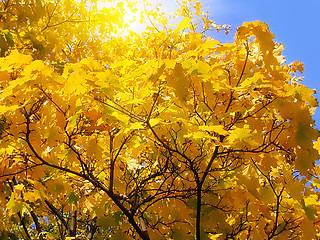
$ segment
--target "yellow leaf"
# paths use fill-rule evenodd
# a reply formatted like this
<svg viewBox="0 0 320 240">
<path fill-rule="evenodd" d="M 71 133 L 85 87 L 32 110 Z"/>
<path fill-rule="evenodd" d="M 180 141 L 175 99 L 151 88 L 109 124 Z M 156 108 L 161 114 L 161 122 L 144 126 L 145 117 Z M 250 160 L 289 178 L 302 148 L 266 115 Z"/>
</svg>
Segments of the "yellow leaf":
<svg viewBox="0 0 320 240">
<path fill-rule="evenodd" d="M 115 62 L 115 63 L 111 65 L 111 68 L 126 67 L 133 65 L 136 63 L 135 61 L 126 59 L 126 60 Z"/>
<path fill-rule="evenodd" d="M 217 40 L 213 39 L 214 40 L 204 42 L 202 46 L 203 49 L 206 50 L 213 50 L 215 46 L 216 46 L 221 43 Z"/>
<path fill-rule="evenodd" d="M 207 18 L 203 17 L 200 18 L 202 19 L 204 24 L 203 29 L 206 30 L 210 28 L 210 23 L 211 23 Z"/>
<path fill-rule="evenodd" d="M 307 102 L 309 104 L 313 107 L 317 106 L 319 104 L 314 96 L 311 96 L 316 93 L 316 91 L 305 86 L 301 84 L 300 85 L 288 93 L 288 95 L 293 95 L 298 98 L 302 100 L 303 101 Z"/>
<path fill-rule="evenodd" d="M 172 76 L 168 76 L 167 81 L 168 81 L 168 85 L 172 87 L 174 90 L 175 94 L 179 100 L 183 103 L 186 101 L 187 96 L 188 92 L 189 82 L 190 82 L 186 75 L 185 76 L 184 70 L 181 64 L 180 63 L 176 63 L 173 71 Z"/>
<path fill-rule="evenodd" d="M 200 2 L 197 2 L 195 6 L 195 11 L 196 9 L 195 14 L 197 16 L 199 16 L 202 12 L 201 13 L 202 4 L 201 6 Z"/>
<path fill-rule="evenodd" d="M 314 219 L 314 217 L 317 211 L 316 208 L 317 204 L 318 206 L 319 204 L 318 196 L 314 194 L 311 195 L 306 198 L 303 198 L 301 201 L 302 208 L 304 209 L 305 213 L 309 220 L 310 219 Z"/>
<path fill-rule="evenodd" d="M 23 202 L 20 200 L 15 200 L 13 196 L 13 194 L 10 198 L 9 202 L 6 204 L 6 208 L 7 208 L 10 214 L 11 215 L 15 214 L 19 212 L 23 215 L 26 213 L 29 213 L 29 207 L 27 203 Z"/>
<path fill-rule="evenodd" d="M 13 111 L 19 108 L 19 106 L 17 105 L 8 106 L 0 105 L 0 114 L 4 114 L 8 112 L 9 111 Z"/>
<path fill-rule="evenodd" d="M 188 138 L 192 137 L 196 139 L 208 138 L 213 139 L 214 139 L 213 137 L 208 134 L 204 133 L 206 132 L 199 131 L 197 132 L 184 135 L 185 138 Z"/>
<path fill-rule="evenodd" d="M 248 130 L 248 126 L 243 127 L 245 128 L 238 128 L 234 129 L 228 137 L 228 140 L 230 144 L 235 144 L 239 142 L 245 142 L 253 146 L 257 146 L 259 145 L 253 138 L 252 132 L 249 128 Z"/>
<path fill-rule="evenodd" d="M 87 149 L 87 154 L 88 152 L 89 156 L 95 156 L 97 158 L 101 157 L 103 149 L 100 145 L 98 141 L 96 140 L 98 139 L 93 139 L 89 140 L 89 141 Z"/>
<path fill-rule="evenodd" d="M 86 81 L 84 77 L 85 76 L 81 74 L 77 71 L 70 74 L 67 80 L 65 87 L 65 93 L 68 94 L 84 94 L 87 90 L 87 86 Z"/>
<path fill-rule="evenodd" d="M 140 122 L 136 122 L 132 124 L 130 128 L 130 129 L 135 130 L 144 129 L 144 125 Z"/>
<path fill-rule="evenodd" d="M 130 119 L 131 118 L 126 115 L 115 111 L 110 114 L 122 122 L 127 123 L 129 122 Z"/>
<path fill-rule="evenodd" d="M 247 128 L 235 128 L 237 129 L 233 130 L 228 138 L 228 139 L 231 143 L 235 141 L 236 140 L 244 140 L 250 138 L 251 138 L 252 134 L 251 136 L 251 130 Z"/>
<path fill-rule="evenodd" d="M 14 187 L 16 189 L 14 190 L 22 191 L 24 187 L 24 185 L 23 184 L 19 184 Z"/>
<path fill-rule="evenodd" d="M 292 62 L 289 66 L 290 67 L 292 72 L 300 71 L 298 72 L 303 73 L 304 69 L 304 64 L 298 61 L 294 61 L 296 62 Z"/>
<path fill-rule="evenodd" d="M 228 133 L 225 129 L 224 131 L 224 127 L 221 125 L 212 125 L 210 126 L 200 126 L 199 129 L 205 131 L 212 131 L 218 133 L 220 135 L 226 136 Z"/>
<path fill-rule="evenodd" d="M 208 138 L 211 136 L 203 132 L 195 132 L 195 133 L 191 135 L 195 138 Z"/>
<path fill-rule="evenodd" d="M 52 68 L 49 66 L 43 63 L 44 62 L 40 60 L 36 60 L 34 61 L 28 65 L 27 65 L 23 71 L 23 74 L 26 76 L 32 75 L 33 73 L 38 72 L 45 76 L 50 76 L 52 72 Z"/>
<path fill-rule="evenodd" d="M 176 64 L 176 61 L 174 60 L 166 59 L 165 62 L 165 66 L 170 69 L 174 69 Z"/>
<path fill-rule="evenodd" d="M 315 158 L 319 158 L 319 156 L 315 150 L 311 148 L 312 149 L 301 148 L 302 149 L 297 148 L 299 149 L 296 149 L 296 154 L 295 165 L 297 169 L 298 170 L 299 170 L 302 175 L 306 176 L 309 174 L 308 170 L 313 168 L 314 166 L 314 160 Z"/>
<path fill-rule="evenodd" d="M 265 78 L 263 74 L 259 73 L 258 73 L 253 76 L 253 77 L 247 78 L 239 85 L 244 88 L 253 86 L 257 85 L 261 85 L 263 83 L 263 79 Z"/>
<path fill-rule="evenodd" d="M 158 124 L 160 121 L 159 119 L 150 119 L 149 122 L 151 127 L 152 127 Z"/>
<path fill-rule="evenodd" d="M 39 191 L 35 190 L 37 191 L 32 191 L 24 192 L 24 199 L 25 201 L 34 202 L 39 199 L 41 198 Z"/>
<path fill-rule="evenodd" d="M 312 194 L 310 195 L 304 199 L 306 207 L 307 206 L 314 206 L 319 205 L 319 198 L 317 194 Z"/>
<path fill-rule="evenodd" d="M 320 179 L 316 178 L 312 180 L 312 182 L 313 186 L 314 186 L 319 189 L 320 189 Z"/>
<path fill-rule="evenodd" d="M 295 139 L 297 144 L 306 149 L 309 148 L 310 144 L 312 147 L 312 142 L 311 144 L 310 139 L 315 139 L 317 138 L 319 134 L 318 130 L 314 129 L 312 125 L 308 122 L 304 123 L 305 122 L 299 122 L 297 128 Z"/>
<path fill-rule="evenodd" d="M 218 238 L 224 234 L 221 233 L 219 234 L 209 234 L 209 236 L 210 240 L 215 240 L 220 239 Z"/>
<path fill-rule="evenodd" d="M 95 61 L 92 57 L 88 57 L 88 58 L 83 59 L 80 61 L 80 65 L 81 64 L 87 68 L 88 68 L 88 70 L 92 71 L 102 69 L 101 63 L 100 65 L 96 60 Z"/>
<path fill-rule="evenodd" d="M 304 187 L 302 183 L 298 180 L 295 180 L 292 174 L 291 170 L 285 169 L 284 168 L 283 173 L 284 177 L 287 184 L 288 190 L 290 194 L 293 199 L 296 199 L 300 201 L 304 196 L 301 194 L 303 191 Z"/>
<path fill-rule="evenodd" d="M 191 23 L 191 18 L 190 18 L 187 17 L 183 19 L 179 24 L 177 28 L 174 32 L 176 33 L 180 33 L 178 32 L 182 31 L 187 28 L 191 26 L 190 21 Z"/>
<path fill-rule="evenodd" d="M 18 52 L 19 51 L 15 49 L 11 51 L 10 55 L 8 55 L 5 59 L 5 65 L 1 66 L 2 69 L 7 69 L 15 65 L 21 65 L 30 63 L 32 61 L 32 57 L 29 55 L 25 55 Z"/>
<path fill-rule="evenodd" d="M 302 220 L 301 227 L 302 233 L 303 233 L 301 237 L 302 240 L 316 239 L 318 238 L 315 238 L 317 232 L 316 227 L 316 226 L 313 221 L 307 218 L 305 218 Z"/>
</svg>

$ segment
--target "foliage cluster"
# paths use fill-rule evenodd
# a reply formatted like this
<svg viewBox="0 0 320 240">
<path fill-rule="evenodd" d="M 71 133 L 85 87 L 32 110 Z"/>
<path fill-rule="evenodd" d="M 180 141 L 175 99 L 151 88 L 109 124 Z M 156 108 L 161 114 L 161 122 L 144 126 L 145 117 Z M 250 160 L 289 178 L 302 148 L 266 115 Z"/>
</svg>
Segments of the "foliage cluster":
<svg viewBox="0 0 320 240">
<path fill-rule="evenodd" d="M 182 18 L 179 24 L 170 24 L 169 17 L 159 9 L 151 12 L 147 3 L 142 15 L 151 24 L 141 33 L 121 34 L 126 25 L 121 18 L 127 9 L 135 9 L 134 3 L 126 1 L 110 2 L 110 6 L 100 10 L 96 1 L 50 0 L 2 0 L 0 16 L 0 89 L 0 129 L 1 133 L 0 152 L 0 202 L 1 208 L 0 239 L 150 239 L 311 239 L 319 236 L 318 168 L 314 163 L 319 157 L 320 142 L 312 118 L 317 102 L 312 95 L 314 91 L 303 85 L 296 73 L 304 68 L 299 61 L 287 65 L 282 55 L 283 45 L 274 42 L 274 36 L 263 21 L 247 22 L 237 29 L 234 42 L 223 44 L 209 36 L 210 30 L 228 30 L 227 26 L 218 26 L 203 13 L 199 2 L 184 0 L 174 16 Z"/>
</svg>

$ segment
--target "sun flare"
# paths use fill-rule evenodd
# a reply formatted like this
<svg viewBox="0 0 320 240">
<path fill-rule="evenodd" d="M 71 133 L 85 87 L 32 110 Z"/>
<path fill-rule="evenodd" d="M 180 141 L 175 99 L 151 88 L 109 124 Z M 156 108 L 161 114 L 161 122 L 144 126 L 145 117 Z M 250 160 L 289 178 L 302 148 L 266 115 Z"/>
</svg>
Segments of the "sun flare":
<svg viewBox="0 0 320 240">
<path fill-rule="evenodd" d="M 145 10 L 145 1 L 141 0 L 143 1 L 131 1 L 117 2 L 99 1 L 97 2 L 97 6 L 100 11 L 104 8 L 115 7 L 113 8 L 119 9 L 118 14 L 122 15 L 122 30 L 126 32 L 132 31 L 136 32 L 140 32 L 142 31 L 144 27 L 143 20 L 143 13 Z"/>
</svg>

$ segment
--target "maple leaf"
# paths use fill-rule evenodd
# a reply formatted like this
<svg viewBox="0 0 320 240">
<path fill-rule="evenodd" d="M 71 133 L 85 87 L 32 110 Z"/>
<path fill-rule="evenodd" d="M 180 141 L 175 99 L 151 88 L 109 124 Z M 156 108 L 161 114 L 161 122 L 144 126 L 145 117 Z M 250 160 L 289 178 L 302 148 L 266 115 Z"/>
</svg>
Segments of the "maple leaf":
<svg viewBox="0 0 320 240">
<path fill-rule="evenodd" d="M 212 125 L 210 126 L 199 126 L 200 131 L 201 130 L 208 131 L 212 131 L 224 136 L 225 136 L 229 133 L 225 130 L 224 131 L 224 127 L 220 125 Z"/>
<path fill-rule="evenodd" d="M 313 146 L 317 151 L 318 149 L 319 154 L 320 152 L 320 138 L 318 138 L 317 141 L 313 142 Z"/>
<path fill-rule="evenodd" d="M 175 30 L 175 33 L 178 34 L 179 32 L 184 30 L 190 26 L 191 18 L 187 18 L 187 17 L 185 18 L 180 22 L 178 26 Z"/>
<path fill-rule="evenodd" d="M 196 10 L 195 15 L 198 16 L 203 12 L 201 12 L 202 4 L 201 6 L 200 2 L 196 2 L 195 9 Z"/>
<path fill-rule="evenodd" d="M 27 5 L 18 0 L 10 0 L 10 4 L 4 4 L 0 18 L 5 30 L 0 30 L 0 134 L 0 208 L 0 238 L 101 239 L 263 239 L 314 238 L 320 233 L 319 216 L 320 207 L 318 196 L 320 167 L 316 165 L 320 151 L 319 133 L 312 118 L 317 102 L 314 96 L 315 91 L 302 84 L 302 78 L 297 78 L 295 72 L 304 70 L 301 62 L 286 64 L 282 55 L 284 45 L 275 42 L 267 24 L 259 21 L 245 22 L 237 30 L 234 41 L 224 44 L 208 34 L 208 30 L 229 30 L 228 25 L 219 25 L 201 11 L 204 1 L 183 0 L 176 12 L 167 14 L 161 6 L 148 1 L 143 2 L 122 0 L 105 3 L 98 1 L 28 1 Z M 125 13 L 137 13 L 145 23 L 145 29 L 140 32 L 129 31 Z"/>
<path fill-rule="evenodd" d="M 6 205 L 6 207 L 11 215 L 18 213 L 18 212 L 21 213 L 22 216 L 29 213 L 29 206 L 25 203 L 21 201 L 17 200 L 16 200 L 13 198 L 11 198 Z"/>
<path fill-rule="evenodd" d="M 249 144 L 253 146 L 257 146 L 260 144 L 256 142 L 253 136 L 252 132 L 248 127 L 248 126 L 243 127 L 245 128 L 237 128 L 232 131 L 228 137 L 228 140 L 230 144 L 234 144 L 238 142 L 244 142 Z"/>
</svg>

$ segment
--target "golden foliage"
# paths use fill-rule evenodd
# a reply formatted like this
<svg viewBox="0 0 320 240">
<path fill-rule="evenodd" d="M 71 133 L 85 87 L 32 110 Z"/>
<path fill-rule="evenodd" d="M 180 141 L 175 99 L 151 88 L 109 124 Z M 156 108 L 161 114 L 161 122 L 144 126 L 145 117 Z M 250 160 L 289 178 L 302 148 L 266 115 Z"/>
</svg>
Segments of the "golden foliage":
<svg viewBox="0 0 320 240">
<path fill-rule="evenodd" d="M 170 24 L 171 19 L 158 8 L 150 12 L 148 0 L 141 14 L 151 23 L 139 34 L 132 31 L 122 36 L 126 25 L 121 18 L 127 9 L 135 9 L 134 2 L 124 1 L 110 2 L 108 7 L 100 9 L 97 1 L 3 0 L 0 15 L 0 46 L 1 50 L 0 67 L 0 131 L 1 135 L 0 152 L 1 206 L 4 210 L 0 215 L 4 223 L 0 225 L 2 238 L 14 236 L 44 239 L 94 239 L 124 239 L 195 239 L 312 239 L 319 235 L 318 167 L 314 163 L 319 157 L 320 146 L 319 133 L 315 128 L 312 115 L 317 104 L 313 91 L 296 79 L 295 72 L 304 70 L 300 61 L 287 65 L 282 55 L 283 45 L 275 43 L 266 23 L 258 21 L 245 23 L 237 29 L 234 42 L 224 44 L 206 35 L 209 29 L 229 31 L 227 26 L 218 26 L 202 12 L 200 1 L 183 0 L 175 16 L 181 18 L 180 24 Z"/>
</svg>

